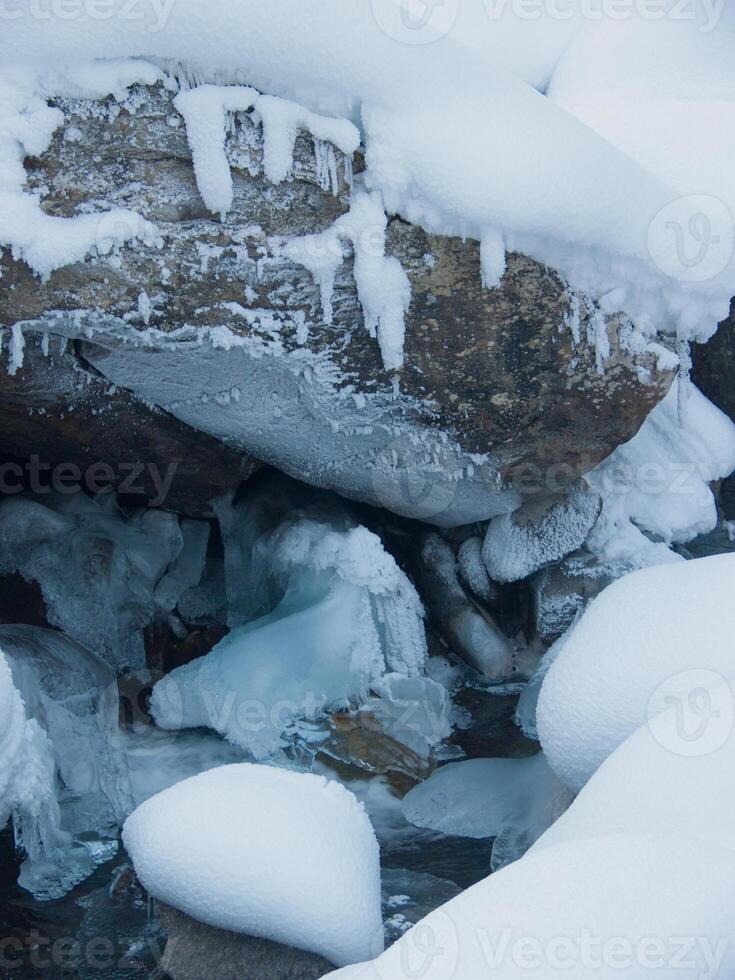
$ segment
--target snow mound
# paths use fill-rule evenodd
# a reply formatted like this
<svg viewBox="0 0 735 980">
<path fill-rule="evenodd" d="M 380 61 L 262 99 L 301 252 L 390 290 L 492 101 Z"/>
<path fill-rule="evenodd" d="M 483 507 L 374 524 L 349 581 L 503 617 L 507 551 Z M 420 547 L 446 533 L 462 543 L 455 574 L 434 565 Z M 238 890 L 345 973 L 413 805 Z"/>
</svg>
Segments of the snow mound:
<svg viewBox="0 0 735 980">
<path fill-rule="evenodd" d="M 562 842 L 600 835 L 638 833 L 652 834 L 667 833 L 698 838 L 735 851 L 735 832 L 731 817 L 735 796 L 735 747 L 733 695 L 730 685 L 699 688 L 699 705 L 708 713 L 696 712 L 697 700 L 689 705 L 682 701 L 653 718 L 634 733 L 602 764 L 564 815 L 545 833 L 532 850 L 552 847 Z"/>
<path fill-rule="evenodd" d="M 491 759 L 474 759 L 442 766 L 430 778 L 414 787 L 403 799 L 403 812 L 407 820 L 417 826 L 456 836 L 477 838 L 496 837 L 492 854 L 492 870 L 499 868 L 520 858 L 564 811 L 571 801 L 571 795 L 548 766 L 542 752 L 528 759 L 499 758 Z"/>
<path fill-rule="evenodd" d="M 603 513 L 587 544 L 588 548 L 607 560 L 625 560 L 637 566 L 680 560 L 668 545 L 687 542 L 714 529 L 717 522 L 717 505 L 710 484 L 731 474 L 735 468 L 735 424 L 688 381 L 678 380 L 666 397 L 651 413 L 636 436 L 618 449 L 585 478 L 603 498 Z"/>
<path fill-rule="evenodd" d="M 611 585 L 596 598 L 571 633 L 561 641 L 560 649 L 543 682 L 538 702 L 537 721 L 541 743 L 550 765 L 571 788 L 579 791 L 606 758 L 650 717 L 666 707 L 666 698 L 683 699 L 683 704 L 701 688 L 735 677 L 732 638 L 735 633 L 735 555 L 729 554 L 685 562 L 655 566 L 631 573 Z"/>
<path fill-rule="evenodd" d="M 416 977 L 423 963 L 423 976 L 435 980 L 473 980 L 496 975 L 506 980 L 523 980 L 532 974 L 548 980 L 588 980 L 592 976 L 607 980 L 640 980 L 649 973 L 694 980 L 731 977 L 735 969 L 735 949 L 730 941 L 735 855 L 729 850 L 687 837 L 635 834 L 582 839 L 541 850 L 481 881 L 424 918 L 375 961 L 330 973 L 329 980 L 408 980 Z"/>
<path fill-rule="evenodd" d="M 342 531 L 311 519 L 283 523 L 253 551 L 268 558 L 262 567 L 286 586 L 273 610 L 248 623 L 234 628 L 208 655 L 179 668 L 158 682 L 150 706 L 157 723 L 164 729 L 210 727 L 261 760 L 280 748 L 282 735 L 301 719 L 316 719 L 329 709 L 345 708 L 364 699 L 387 671 L 414 677 L 425 669 L 426 647 L 421 600 L 408 579 L 384 550 L 379 538 L 361 526 Z"/>
<path fill-rule="evenodd" d="M 152 895 L 206 924 L 271 940 L 320 954 L 339 966 L 368 958 L 383 948 L 378 840 L 362 807 L 347 788 L 318 776 L 244 764 L 221 767 L 184 781 L 143 803 L 126 821 L 122 837 L 142 884 Z"/>
</svg>

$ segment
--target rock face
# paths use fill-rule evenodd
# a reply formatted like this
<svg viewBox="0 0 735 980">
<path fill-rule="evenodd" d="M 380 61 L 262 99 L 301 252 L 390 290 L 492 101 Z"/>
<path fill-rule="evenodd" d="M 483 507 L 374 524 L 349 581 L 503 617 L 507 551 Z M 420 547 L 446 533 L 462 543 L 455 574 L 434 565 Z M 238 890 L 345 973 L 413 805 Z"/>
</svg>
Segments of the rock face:
<svg viewBox="0 0 735 980">
<path fill-rule="evenodd" d="M 717 333 L 706 345 L 694 345 L 692 349 L 693 367 L 693 379 L 698 388 L 715 404 L 731 418 L 735 421 L 735 304 L 729 318 L 721 324 Z M 735 519 L 735 477 L 731 477 L 723 483 L 721 490 L 721 502 L 727 519 Z"/>
<path fill-rule="evenodd" d="M 335 967 L 325 959 L 315 954 L 295 949 L 267 940 L 238 934 L 206 925 L 163 903 L 157 903 L 159 922 L 169 938 L 161 962 L 162 971 L 174 980 L 241 980 L 246 977 L 250 980 L 316 980 L 328 974 Z"/>
<path fill-rule="evenodd" d="M 93 492 L 119 491 L 123 499 L 137 506 L 164 506 L 184 515 L 201 516 L 210 511 L 210 502 L 248 479 L 261 464 L 243 452 L 234 450 L 158 409 L 144 404 L 124 389 L 116 389 L 84 364 L 64 338 L 55 338 L 43 351 L 36 336 L 27 338 L 22 366 L 12 374 L 0 362 L 0 457 L 4 462 L 1 493 L 17 493 L 35 479 L 44 490 L 79 486 Z M 38 464 L 34 475 L 31 459 L 35 456 Z"/>
<path fill-rule="evenodd" d="M 44 210 L 61 217 L 118 207 L 134 208 L 159 228 L 158 242 L 124 247 L 63 268 L 41 283 L 26 265 L 5 254 L 0 269 L 6 287 L 0 306 L 0 324 L 81 338 L 80 353 L 103 377 L 194 427 L 270 463 L 300 479 L 400 513 L 452 527 L 515 510 L 524 496 L 546 491 L 551 472 L 557 484 L 568 485 L 631 437 L 671 384 L 672 370 L 660 369 L 655 355 L 630 345 L 630 327 L 573 295 L 554 273 L 521 255 L 511 254 L 499 289 L 482 287 L 478 244 L 434 236 L 396 219 L 387 222 L 386 249 L 401 262 L 411 283 L 412 299 L 406 322 L 405 365 L 399 374 L 384 370 L 378 345 L 365 329 L 348 250 L 335 280 L 332 323 L 325 322 L 320 289 L 308 271 L 283 254 L 289 238 L 321 232 L 348 210 L 352 162 L 330 147 L 299 135 L 290 179 L 274 186 L 264 178 L 261 132 L 246 113 L 233 115 L 226 144 L 234 181 L 234 205 L 223 222 L 209 215 L 198 192 L 183 120 L 172 104 L 172 93 L 161 86 L 133 89 L 125 103 L 59 100 L 66 122 L 43 157 L 26 161 L 30 188 L 44 192 Z M 101 216 L 99 239 L 111 237 Z"/>
</svg>

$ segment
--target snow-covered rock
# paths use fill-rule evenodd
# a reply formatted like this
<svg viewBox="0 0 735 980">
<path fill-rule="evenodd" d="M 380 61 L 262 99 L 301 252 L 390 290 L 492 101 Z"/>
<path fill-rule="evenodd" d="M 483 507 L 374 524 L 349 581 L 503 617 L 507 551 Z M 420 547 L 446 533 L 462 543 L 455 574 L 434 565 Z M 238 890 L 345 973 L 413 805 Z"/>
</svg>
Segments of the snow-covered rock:
<svg viewBox="0 0 735 980">
<path fill-rule="evenodd" d="M 493 519 L 488 527 L 483 547 L 483 558 L 490 577 L 501 583 L 520 581 L 544 567 L 562 559 L 582 545 L 599 517 L 602 504 L 600 496 L 581 481 L 562 500 L 546 499 L 527 504 L 516 512 Z"/>
<path fill-rule="evenodd" d="M 717 506 L 710 484 L 731 474 L 735 468 L 735 424 L 688 381 L 681 379 L 676 382 L 667 396 L 646 420 L 638 434 L 587 476 L 587 480 L 599 493 L 604 501 L 602 515 L 588 542 L 588 548 L 607 560 L 623 560 L 639 566 L 681 559 L 669 549 L 670 544 L 688 542 L 697 536 L 713 530 L 717 522 Z"/>
<path fill-rule="evenodd" d="M 275 113 L 281 125 L 275 158 L 280 162 L 295 122 L 316 113 L 360 122 L 371 190 L 379 191 L 389 210 L 434 232 L 469 235 L 482 243 L 483 279 L 495 285 L 503 272 L 503 249 L 522 251 L 558 271 L 577 288 L 604 298 L 606 307 L 689 336 L 707 337 L 726 314 L 733 291 L 732 218 L 726 218 L 719 238 L 724 255 L 703 278 L 681 275 L 677 237 L 671 234 L 666 209 L 673 206 L 682 230 L 701 213 L 697 201 L 681 201 L 682 194 L 717 195 L 728 179 L 712 180 L 712 170 L 692 148 L 701 140 L 708 150 L 704 160 L 729 159 L 728 143 L 717 138 L 716 119 L 732 112 L 733 69 L 727 55 L 735 27 L 730 11 L 710 18 L 705 37 L 697 17 L 677 18 L 678 0 L 663 3 L 664 42 L 654 34 L 662 24 L 632 10 L 622 26 L 634 33 L 641 22 L 649 45 L 634 45 L 632 90 L 652 99 L 656 128 L 618 126 L 599 135 L 594 118 L 619 117 L 597 92 L 616 85 L 619 67 L 597 73 L 595 40 L 625 49 L 629 35 L 605 31 L 618 17 L 605 18 L 597 37 L 589 38 L 583 4 L 559 14 L 549 9 L 519 18 L 476 0 L 435 13 L 435 8 L 416 19 L 391 0 L 370 3 L 278 0 L 265 7 L 253 0 L 240 3 L 235 14 L 226 0 L 215 0 L 204 15 L 195 0 L 187 0 L 151 18 L 125 16 L 124 0 L 115 0 L 116 31 L 90 9 L 72 20 L 15 17 L 4 34 L 0 55 L 8 68 L 5 122 L 15 142 L 5 141 L 3 237 L 44 269 L 64 258 L 56 246 L 64 233 L 23 190 L 19 150 L 37 151 L 59 120 L 38 101 L 38 94 L 124 93 L 135 67 L 149 83 L 161 74 L 158 65 L 174 66 L 188 82 L 247 83 L 260 93 L 305 103 L 302 110 Z M 683 175 L 671 172 L 668 132 L 661 121 L 687 113 Z M 66 234 L 74 242 L 70 258 L 83 254 L 96 213 L 79 216 Z M 578 100 L 590 92 L 599 109 L 591 120 L 563 95 L 561 73 Z M 223 102 L 216 99 L 210 124 L 211 146 L 218 147 Z M 564 56 L 570 41 L 578 36 L 584 65 L 578 71 Z M 665 106 L 672 84 L 683 105 Z M 646 73 L 660 51 L 664 69 Z M 542 95 L 551 75 L 556 100 Z M 134 238 L 128 226 L 110 242 Z M 131 211 L 121 208 L 120 224 L 130 223 Z M 144 71 L 135 58 L 154 58 Z M 660 134 L 651 153 L 651 131 Z M 106 58 L 118 59 L 111 64 L 88 62 Z"/>
<path fill-rule="evenodd" d="M 330 980 L 410 980 L 420 968 L 431 980 L 473 980 L 495 974 L 506 980 L 522 980 L 533 972 L 547 980 L 589 980 L 590 975 L 607 980 L 637 980 L 651 972 L 694 980 L 729 977 L 735 968 L 729 916 L 735 877 L 735 856 L 730 850 L 686 836 L 656 833 L 599 837 L 567 842 L 535 852 L 478 883 L 425 918 L 375 961 L 330 973 Z"/>
<path fill-rule="evenodd" d="M 732 686 L 715 682 L 711 687 L 702 687 L 691 704 L 676 703 L 644 724 L 607 758 L 585 786 L 570 807 L 533 847 L 534 851 L 581 838 L 632 833 L 673 834 L 695 838 L 735 851 L 735 833 L 729 817 L 735 797 L 735 731 Z M 708 712 L 696 712 L 697 703 Z"/>
<path fill-rule="evenodd" d="M 731 639 L 735 630 L 735 607 L 731 599 L 735 588 L 735 554 L 649 567 L 619 579 L 598 596 L 568 636 L 560 641 L 560 649 L 544 680 L 538 704 L 538 729 L 544 751 L 552 768 L 572 789 L 579 790 L 612 752 L 648 719 L 666 707 L 667 698 L 679 702 L 684 709 L 690 699 L 696 729 L 699 691 L 723 679 L 735 678 Z"/>
<path fill-rule="evenodd" d="M 185 123 L 173 104 L 174 94 L 160 85 L 132 88 L 128 99 L 59 99 L 56 132 L 48 151 L 33 150 L 39 163 L 27 172 L 27 188 L 45 193 L 44 206 L 65 220 L 90 209 L 136 205 L 159 229 L 155 242 L 106 248 L 114 218 L 98 217 L 102 248 L 40 282 L 25 263 L 5 254 L 3 275 L 10 286 L 0 322 L 13 331 L 10 349 L 14 369 L 35 333 L 76 337 L 84 360 L 110 381 L 201 431 L 306 481 L 437 524 L 459 525 L 510 511 L 525 493 L 546 490 L 549 470 L 566 486 L 632 435 L 669 386 L 676 358 L 641 337 L 631 346 L 631 325 L 618 315 L 603 316 L 542 265 L 517 253 L 505 256 L 506 272 L 498 289 L 484 289 L 480 274 L 481 246 L 388 218 L 374 203 L 358 209 L 359 180 L 350 201 L 351 156 L 301 130 L 295 140 L 292 172 L 275 186 L 265 175 L 266 157 L 261 129 L 245 111 L 217 117 L 231 171 L 233 203 L 224 223 L 213 218 L 199 192 Z M 405 330 L 400 378 L 383 365 L 395 366 L 400 335 Z M 412 300 L 404 318 L 407 276 Z M 519 323 L 525 355 L 518 358 Z M 396 289 L 382 290 L 389 278 Z"/>
<path fill-rule="evenodd" d="M 539 754 L 530 758 L 472 759 L 443 766 L 428 779 L 410 790 L 403 801 L 403 813 L 412 824 L 454 836 L 480 838 L 493 836 L 492 869 L 496 870 L 519 859 L 565 810 L 573 796 L 549 767 L 543 755 Z"/>
<path fill-rule="evenodd" d="M 317 953 L 339 965 L 357 962 L 383 949 L 378 845 L 368 817 L 353 795 L 343 787 L 317 776 L 245 764 L 221 767 L 178 784 L 144 803 L 126 821 L 123 838 L 144 888 L 155 897 L 206 924 L 262 938 Z"/>
</svg>

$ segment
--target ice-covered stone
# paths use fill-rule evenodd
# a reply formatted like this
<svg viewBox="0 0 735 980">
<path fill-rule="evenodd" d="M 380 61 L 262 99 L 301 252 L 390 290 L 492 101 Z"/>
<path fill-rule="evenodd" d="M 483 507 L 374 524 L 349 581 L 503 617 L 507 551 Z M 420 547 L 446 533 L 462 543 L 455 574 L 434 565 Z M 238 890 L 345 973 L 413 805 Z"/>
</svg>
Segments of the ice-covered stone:
<svg viewBox="0 0 735 980">
<path fill-rule="evenodd" d="M 591 600 L 615 580 L 631 570 L 631 566 L 625 562 L 603 561 L 596 556 L 583 552 L 579 552 L 570 556 L 561 562 L 544 569 L 531 579 L 534 621 L 537 634 L 544 643 L 551 645 L 565 633 L 582 614 Z"/>
<path fill-rule="evenodd" d="M 599 517 L 602 505 L 600 496 L 590 489 L 584 481 L 579 481 L 562 500 L 545 499 L 525 505 L 514 513 L 492 519 L 488 528 L 483 547 L 483 558 L 490 577 L 502 583 L 519 581 L 566 556 L 581 547 Z"/>
<path fill-rule="evenodd" d="M 491 608 L 496 607 L 501 601 L 499 585 L 491 580 L 483 559 L 483 539 L 478 536 L 472 536 L 461 543 L 457 555 L 457 565 L 460 581 L 474 596 Z"/>
</svg>

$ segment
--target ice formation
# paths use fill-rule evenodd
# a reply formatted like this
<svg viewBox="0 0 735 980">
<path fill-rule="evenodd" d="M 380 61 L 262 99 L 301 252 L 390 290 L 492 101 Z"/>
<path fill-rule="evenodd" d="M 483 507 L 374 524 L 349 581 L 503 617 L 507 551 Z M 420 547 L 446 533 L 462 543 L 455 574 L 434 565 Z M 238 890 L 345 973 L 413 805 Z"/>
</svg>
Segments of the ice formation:
<svg viewBox="0 0 735 980">
<path fill-rule="evenodd" d="M 262 766 L 244 764 L 222 767 L 180 783 L 144 803 L 126 821 L 123 838 L 142 884 L 153 896 L 210 925 L 268 939 L 320 954 L 339 966 L 365 959 L 383 950 L 379 855 L 377 840 L 365 811 L 348 789 L 321 777 Z"/>
<path fill-rule="evenodd" d="M 596 837 L 566 842 L 533 853 L 471 887 L 423 919 L 376 960 L 329 973 L 329 980 L 411 980 L 422 967 L 426 977 L 474 980 L 495 974 L 506 980 L 522 980 L 533 973 L 547 980 L 600 978 L 604 980 L 639 980 L 650 972 L 696 980 L 730 977 L 735 969 L 735 949 L 729 939 L 735 855 L 729 850 L 692 837 L 658 833 L 649 837 L 642 833 Z"/>
<path fill-rule="evenodd" d="M 295 141 L 300 129 L 309 132 L 315 139 L 331 143 L 350 157 L 360 145 L 359 131 L 349 120 L 317 115 L 288 100 L 262 95 L 250 87 L 204 85 L 177 94 L 174 104 L 185 120 L 199 190 L 207 207 L 224 218 L 232 206 L 233 196 L 232 176 L 225 149 L 228 113 L 252 110 L 262 123 L 264 139 L 264 170 L 267 178 L 275 184 L 285 180 L 291 170 Z"/>
<path fill-rule="evenodd" d="M 53 855 L 71 843 L 69 836 L 62 832 L 59 825 L 59 811 L 54 792 L 54 765 L 51 747 L 44 731 L 36 720 L 27 718 L 20 693 L 16 687 L 6 655 L 0 646 L 0 826 L 4 826 L 12 813 L 18 838 L 27 846 L 30 857 L 44 860 L 48 854 Z"/>
<path fill-rule="evenodd" d="M 41 799 L 49 812 L 41 811 L 32 822 L 25 815 L 15 820 L 16 834 L 28 855 L 21 871 L 20 883 L 36 895 L 57 898 L 117 851 L 118 819 L 130 809 L 123 760 L 117 756 L 114 743 L 117 730 L 117 689 L 114 672 L 106 663 L 62 634 L 30 626 L 0 626 L 0 643 L 10 664 L 15 685 L 22 696 L 26 718 L 41 729 L 50 754 L 51 768 Z"/>
<path fill-rule="evenodd" d="M 735 555 L 731 554 L 678 563 L 659 565 L 631 573 L 609 586 L 593 603 L 565 641 L 543 682 L 538 705 L 538 730 L 544 751 L 552 768 L 573 790 L 579 790 L 612 752 L 653 714 L 663 710 L 666 698 L 697 701 L 697 691 L 715 681 L 735 677 L 730 641 L 735 629 L 735 607 L 731 601 L 735 584 Z"/>
<path fill-rule="evenodd" d="M 710 484 L 731 474 L 735 468 L 735 424 L 686 380 L 676 382 L 667 396 L 651 413 L 637 435 L 587 476 L 587 480 L 600 494 L 604 501 L 602 515 L 586 546 L 605 559 L 626 561 L 639 566 L 681 559 L 668 547 L 675 543 L 683 544 L 713 529 L 717 521 L 717 508 Z"/>
<path fill-rule="evenodd" d="M 86 647 L 91 647 L 114 667 L 142 667 L 145 663 L 142 629 L 159 613 L 169 611 L 196 575 L 206 527 L 185 522 L 183 532 L 175 515 L 159 510 L 139 510 L 127 516 L 119 509 L 113 494 L 92 499 L 82 494 L 55 493 L 33 497 L 6 498 L 0 505 L 0 572 L 19 572 L 25 579 L 37 581 L 42 589 L 50 621 Z"/>
<path fill-rule="evenodd" d="M 0 649 L 5 652 L 0 667 L 5 728 L 0 739 L 3 765 L 0 786 L 0 824 L 12 813 L 17 841 L 27 853 L 18 882 L 38 899 L 59 898 L 117 852 L 119 826 L 136 805 L 177 781 L 215 766 L 240 760 L 241 754 L 217 737 L 205 735 L 173 737 L 142 723 L 126 730 L 118 726 L 118 687 L 114 671 L 100 658 L 61 633 L 33 626 L 0 624 Z"/>
<path fill-rule="evenodd" d="M 157 723 L 164 729 L 210 727 L 258 758 L 265 759 L 280 747 L 282 735 L 299 719 L 314 719 L 329 709 L 344 708 L 363 700 L 385 672 L 397 671 L 411 678 L 423 672 L 426 653 L 422 605 L 412 585 L 376 536 L 361 526 L 344 530 L 313 520 L 296 520 L 283 524 L 255 546 L 256 563 L 248 572 L 256 577 L 265 569 L 256 562 L 265 557 L 268 576 L 282 585 L 280 602 L 259 618 L 233 629 L 208 655 L 173 671 L 156 685 L 151 704 Z M 248 590 L 246 578 L 240 588 Z"/>
<path fill-rule="evenodd" d="M 354 275 L 366 327 L 371 336 L 377 337 L 386 370 L 396 370 L 402 368 L 405 333 L 404 317 L 409 308 L 411 297 L 410 283 L 398 259 L 385 256 L 385 237 L 387 218 L 380 195 L 359 189 L 354 193 L 350 211 L 336 220 L 330 228 L 321 233 L 292 239 L 282 248 L 284 255 L 307 268 L 319 285 L 325 322 L 332 323 L 332 299 L 335 276 L 343 260 L 342 241 L 352 243 L 354 257 Z"/>
<path fill-rule="evenodd" d="M 493 836 L 492 871 L 518 860 L 567 808 L 573 796 L 549 767 L 543 753 L 528 758 L 471 759 L 443 766 L 428 779 L 411 790 L 403 800 L 403 813 L 412 824 L 455 836 L 480 838 Z"/>
</svg>

